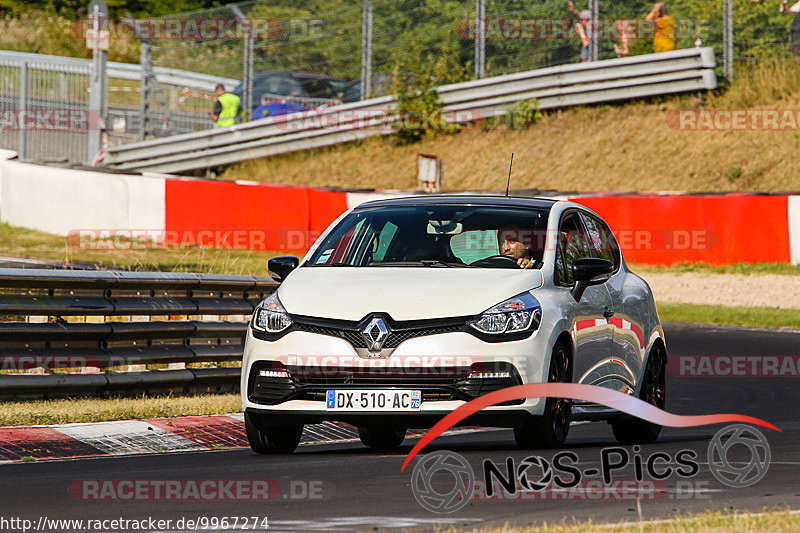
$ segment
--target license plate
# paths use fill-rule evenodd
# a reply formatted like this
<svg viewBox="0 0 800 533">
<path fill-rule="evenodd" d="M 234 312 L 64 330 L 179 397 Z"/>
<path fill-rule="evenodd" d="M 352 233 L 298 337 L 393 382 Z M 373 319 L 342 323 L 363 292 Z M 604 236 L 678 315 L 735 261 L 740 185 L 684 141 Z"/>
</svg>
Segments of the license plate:
<svg viewBox="0 0 800 533">
<path fill-rule="evenodd" d="M 326 406 L 328 410 L 343 411 L 419 411 L 421 404 L 421 391 L 417 390 L 354 390 L 328 390 L 326 394 Z"/>
</svg>

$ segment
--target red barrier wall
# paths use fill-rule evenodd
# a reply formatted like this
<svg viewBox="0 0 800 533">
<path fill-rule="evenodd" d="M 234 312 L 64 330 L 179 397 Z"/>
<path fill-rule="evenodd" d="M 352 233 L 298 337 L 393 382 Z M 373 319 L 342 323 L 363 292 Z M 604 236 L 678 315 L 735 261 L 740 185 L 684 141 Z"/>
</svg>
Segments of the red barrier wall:
<svg viewBox="0 0 800 533">
<path fill-rule="evenodd" d="M 787 214 L 788 200 L 786 196 L 727 195 L 723 196 L 629 196 L 579 197 L 572 200 L 593 210 L 607 221 L 617 237 L 627 260 L 638 263 L 664 265 L 686 262 L 702 262 L 719 265 L 743 262 L 755 263 L 790 262 L 789 231 Z"/>
<path fill-rule="evenodd" d="M 215 181 L 168 179 L 166 183 L 165 197 L 166 209 L 165 232 L 167 244 L 192 243 L 209 246 L 271 250 L 305 251 L 311 243 L 336 217 L 347 209 L 346 194 L 300 187 L 290 187 Z"/>
</svg>

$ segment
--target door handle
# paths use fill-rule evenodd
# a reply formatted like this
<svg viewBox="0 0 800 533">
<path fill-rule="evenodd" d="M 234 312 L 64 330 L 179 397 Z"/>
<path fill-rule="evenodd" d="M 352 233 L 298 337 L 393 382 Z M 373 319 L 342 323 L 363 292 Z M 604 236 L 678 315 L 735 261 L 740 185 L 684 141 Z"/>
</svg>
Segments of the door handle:
<svg viewBox="0 0 800 533">
<path fill-rule="evenodd" d="M 613 311 L 607 307 L 605 307 L 605 309 L 603 313 L 603 315 L 606 319 L 610 319 L 614 314 L 614 311 Z"/>
</svg>

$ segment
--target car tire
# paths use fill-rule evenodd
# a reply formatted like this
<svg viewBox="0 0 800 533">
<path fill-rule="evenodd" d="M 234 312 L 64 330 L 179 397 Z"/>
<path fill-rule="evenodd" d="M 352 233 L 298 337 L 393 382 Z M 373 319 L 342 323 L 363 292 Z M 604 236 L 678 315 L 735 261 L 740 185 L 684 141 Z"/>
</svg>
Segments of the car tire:
<svg viewBox="0 0 800 533">
<path fill-rule="evenodd" d="M 251 449 L 255 452 L 261 454 L 269 454 L 292 453 L 297 447 L 300 441 L 303 429 L 303 424 L 285 425 L 265 425 L 263 415 L 245 412 L 244 416 L 246 433 Z"/>
<path fill-rule="evenodd" d="M 665 405 L 666 388 L 665 384 L 666 368 L 666 354 L 662 346 L 654 347 L 648 360 L 643 378 L 640 394 L 640 399 L 663 410 Z M 612 423 L 612 430 L 617 441 L 621 444 L 646 444 L 655 442 L 660 434 L 661 426 L 651 422 L 637 418 L 627 417 L 619 421 Z"/>
<path fill-rule="evenodd" d="M 514 436 L 519 447 L 523 449 L 545 449 L 562 447 L 565 443 L 571 421 L 571 400 L 563 398 L 546 398 L 545 403 L 544 414 L 526 419 L 521 425 L 514 428 Z M 571 363 L 568 350 L 563 342 L 559 341 L 555 345 L 552 352 L 548 374 L 548 383 L 571 383 Z"/>
<path fill-rule="evenodd" d="M 371 425 L 358 427 L 358 434 L 361 441 L 364 445 L 375 450 L 382 451 L 389 451 L 397 449 L 402 443 L 405 437 L 407 428 L 403 426 L 391 424 L 382 424 L 380 425 Z"/>
</svg>

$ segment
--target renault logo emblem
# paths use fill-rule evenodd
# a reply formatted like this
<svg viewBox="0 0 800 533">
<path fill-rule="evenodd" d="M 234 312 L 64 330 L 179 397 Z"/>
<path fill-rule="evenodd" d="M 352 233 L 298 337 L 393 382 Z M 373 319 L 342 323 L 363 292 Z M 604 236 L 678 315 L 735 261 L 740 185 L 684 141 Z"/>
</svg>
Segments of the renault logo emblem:
<svg viewBox="0 0 800 533">
<path fill-rule="evenodd" d="M 362 337 L 366 340 L 368 349 L 371 352 L 377 352 L 381 350 L 389 334 L 390 330 L 382 318 L 377 317 L 372 319 L 362 332 Z"/>
</svg>

